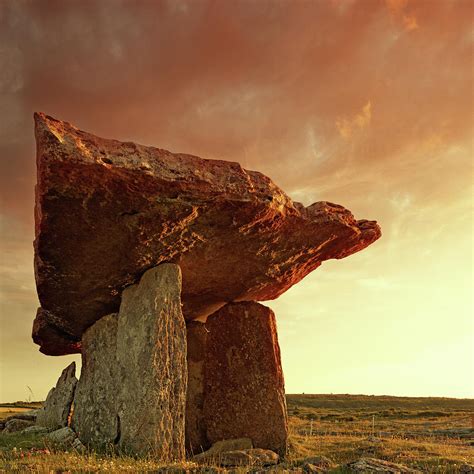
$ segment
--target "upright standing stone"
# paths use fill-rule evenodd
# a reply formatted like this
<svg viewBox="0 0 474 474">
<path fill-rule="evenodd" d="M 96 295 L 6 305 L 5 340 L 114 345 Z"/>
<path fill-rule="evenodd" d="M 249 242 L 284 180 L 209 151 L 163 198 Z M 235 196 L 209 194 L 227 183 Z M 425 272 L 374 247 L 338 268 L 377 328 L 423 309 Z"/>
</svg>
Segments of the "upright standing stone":
<svg viewBox="0 0 474 474">
<path fill-rule="evenodd" d="M 111 314 L 100 319 L 84 333 L 82 341 L 82 365 L 81 376 L 76 391 L 74 404 L 73 427 L 82 442 L 100 449 L 116 444 L 120 435 L 118 419 L 118 392 L 121 382 L 118 378 L 117 361 L 117 332 L 118 314 Z"/>
<path fill-rule="evenodd" d="M 186 451 L 191 455 L 195 455 L 207 450 L 211 446 L 207 439 L 205 420 L 203 416 L 204 393 L 204 363 L 206 352 L 207 330 L 204 323 L 197 321 L 192 321 L 187 323 L 187 354 L 188 380 L 186 410 Z"/>
<path fill-rule="evenodd" d="M 179 267 L 174 264 L 164 264 L 147 271 L 138 284 L 129 287 L 123 291 L 119 313 L 104 317 L 87 330 L 83 342 L 83 367 L 75 404 L 74 426 L 82 441 L 94 447 L 114 444 L 126 452 L 137 454 L 152 454 L 164 462 L 184 459 L 185 410 L 187 377 L 186 356 L 186 332 L 185 323 L 181 310 L 181 275 Z"/>
<path fill-rule="evenodd" d="M 141 279 L 139 284 L 129 287 L 123 292 L 119 315 L 117 335 L 117 359 L 121 384 L 119 405 L 120 433 L 119 446 L 136 453 L 151 453 L 164 461 L 183 459 L 185 455 L 185 417 L 187 374 L 186 353 L 186 328 L 181 309 L 181 270 L 176 264 L 163 264 L 146 272 Z"/>
<path fill-rule="evenodd" d="M 53 430 L 68 426 L 68 423 L 77 382 L 75 375 L 75 362 L 72 362 L 69 366 L 64 369 L 55 387 L 51 389 L 48 395 L 43 408 L 37 412 L 36 424 Z"/>
<path fill-rule="evenodd" d="M 286 402 L 284 388 L 284 383 L 274 313 L 268 308 L 255 302 L 229 303 L 208 318 L 204 328 L 207 333 L 202 334 L 202 327 L 188 327 L 188 339 L 191 348 L 200 342 L 205 344 L 204 359 L 201 352 L 194 349 L 188 358 L 189 369 L 191 377 L 199 381 L 202 376 L 204 382 L 195 384 L 192 392 L 188 393 L 188 409 L 187 416 L 192 422 L 187 425 L 187 446 L 197 451 L 195 444 L 204 444 L 208 446 L 220 440 L 238 438 L 250 438 L 255 448 L 271 449 L 282 455 L 286 453 L 288 436 Z M 203 400 L 201 409 L 196 401 L 201 396 Z M 203 360 L 202 366 L 198 364 L 198 360 Z M 200 422 L 194 419 L 201 416 Z M 205 428 L 205 437 L 201 430 Z"/>
</svg>

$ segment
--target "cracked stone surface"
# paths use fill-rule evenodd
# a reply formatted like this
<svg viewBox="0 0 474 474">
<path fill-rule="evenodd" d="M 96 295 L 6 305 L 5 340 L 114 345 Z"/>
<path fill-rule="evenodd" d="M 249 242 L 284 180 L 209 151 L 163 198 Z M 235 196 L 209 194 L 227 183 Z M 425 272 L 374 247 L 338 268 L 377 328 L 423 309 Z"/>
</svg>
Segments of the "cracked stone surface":
<svg viewBox="0 0 474 474">
<path fill-rule="evenodd" d="M 188 358 L 189 383 L 187 406 L 186 444 L 189 452 L 198 453 L 212 444 L 224 439 L 249 438 L 255 448 L 269 449 L 283 456 L 286 454 L 288 437 L 287 414 L 283 375 L 274 313 L 271 309 L 255 302 L 229 303 L 210 316 L 205 323 L 193 322 L 188 325 L 188 344 L 190 351 Z"/>
<path fill-rule="evenodd" d="M 146 270 L 165 262 L 180 264 L 183 277 L 182 301 L 185 320 L 205 317 L 231 301 L 275 299 L 328 259 L 340 259 L 365 248 L 381 236 L 380 228 L 375 221 L 358 220 L 344 207 L 324 201 L 306 207 L 292 200 L 266 176 L 258 172 L 243 169 L 238 163 L 219 160 L 211 160 L 131 143 L 96 137 L 69 124 L 39 113 L 34 115 L 37 150 L 37 176 L 35 218 L 35 274 L 40 305 L 33 327 L 33 339 L 44 353 L 54 355 L 80 352 L 83 332 L 103 316 L 118 312 L 123 289 L 137 282 Z"/>
<path fill-rule="evenodd" d="M 68 426 L 72 403 L 74 398 L 76 388 L 78 380 L 75 376 L 76 365 L 73 361 L 70 365 L 63 370 L 59 378 L 55 387 L 51 389 L 49 393 L 42 409 L 38 410 L 36 418 L 36 424 L 52 430 L 54 430 Z"/>
<path fill-rule="evenodd" d="M 138 284 L 130 286 L 123 293 L 119 313 L 108 315 L 97 322 L 86 331 L 83 338 L 83 366 L 75 400 L 73 425 L 82 443 L 99 449 L 112 445 L 127 453 L 153 455 L 163 461 L 183 460 L 184 456 L 185 414 L 187 375 L 186 356 L 186 330 L 180 302 L 181 276 L 179 267 L 174 264 L 163 264 L 146 272 Z"/>
</svg>

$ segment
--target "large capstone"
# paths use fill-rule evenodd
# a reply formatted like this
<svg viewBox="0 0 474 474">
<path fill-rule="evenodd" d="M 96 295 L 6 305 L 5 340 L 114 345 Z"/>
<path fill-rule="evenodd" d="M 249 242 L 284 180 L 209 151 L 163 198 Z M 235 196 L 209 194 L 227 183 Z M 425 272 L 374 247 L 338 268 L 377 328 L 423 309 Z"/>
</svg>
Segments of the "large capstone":
<svg viewBox="0 0 474 474">
<path fill-rule="evenodd" d="M 163 461 L 183 460 L 184 456 L 184 440 L 187 373 L 186 358 L 186 330 L 181 308 L 181 276 L 179 267 L 174 264 L 164 264 L 145 272 L 138 285 L 133 285 L 124 290 L 119 312 L 101 319 L 85 332 L 83 340 L 83 367 L 75 401 L 74 427 L 83 443 L 99 449 L 113 444 L 123 451 L 135 454 L 151 454 Z"/>
<path fill-rule="evenodd" d="M 375 221 L 355 220 L 351 212 L 341 206 L 327 202 L 318 202 L 308 207 L 293 201 L 267 177 L 260 173 L 243 169 L 238 163 L 202 159 L 195 156 L 171 153 L 165 150 L 100 138 L 42 114 L 35 114 L 37 150 L 35 269 L 38 294 L 41 305 L 33 327 L 33 338 L 45 354 L 56 355 L 79 352 L 83 333 L 101 317 L 118 311 L 122 290 L 137 282 L 145 271 L 164 262 L 179 263 L 183 274 L 183 312 L 187 321 L 209 315 L 230 301 L 274 299 L 328 259 L 343 258 L 368 246 L 380 236 L 380 230 Z"/>
<path fill-rule="evenodd" d="M 38 411 L 36 419 L 36 424 L 49 429 L 54 430 L 68 426 L 72 403 L 74 398 L 77 382 L 75 375 L 75 362 L 73 362 L 63 370 L 59 378 L 55 387 L 51 389 L 47 396 L 44 406 Z"/>
<path fill-rule="evenodd" d="M 223 439 L 250 438 L 255 448 L 269 449 L 284 455 L 287 450 L 288 429 L 284 383 L 274 314 L 271 309 L 255 302 L 229 303 L 209 317 L 205 324 L 196 322 L 188 326 L 188 346 L 193 349 L 188 356 L 188 364 L 191 383 L 188 393 L 186 437 L 187 450 L 195 454 L 207 448 L 212 444 Z"/>
</svg>

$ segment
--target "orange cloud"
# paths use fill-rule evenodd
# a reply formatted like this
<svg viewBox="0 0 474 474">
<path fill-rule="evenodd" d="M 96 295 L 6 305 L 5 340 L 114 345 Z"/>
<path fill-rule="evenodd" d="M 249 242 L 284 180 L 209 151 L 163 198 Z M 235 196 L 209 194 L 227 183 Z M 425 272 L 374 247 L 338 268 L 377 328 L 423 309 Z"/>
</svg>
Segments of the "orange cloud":
<svg viewBox="0 0 474 474">
<path fill-rule="evenodd" d="M 371 103 L 369 100 L 362 108 L 360 112 L 355 115 L 351 118 L 341 118 L 336 120 L 336 126 L 342 138 L 347 139 L 351 138 L 354 132 L 358 130 L 362 130 L 369 126 L 371 120 L 372 114 L 372 108 Z"/>
</svg>

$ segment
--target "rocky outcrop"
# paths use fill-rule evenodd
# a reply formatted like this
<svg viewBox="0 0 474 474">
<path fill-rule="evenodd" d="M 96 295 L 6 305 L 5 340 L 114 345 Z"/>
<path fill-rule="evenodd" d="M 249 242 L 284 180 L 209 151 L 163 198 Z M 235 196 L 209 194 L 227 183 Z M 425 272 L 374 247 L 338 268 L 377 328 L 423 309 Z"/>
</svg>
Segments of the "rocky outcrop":
<svg viewBox="0 0 474 474">
<path fill-rule="evenodd" d="M 25 420 L 13 418 L 8 421 L 5 424 L 2 432 L 5 433 L 10 433 L 19 432 L 25 430 L 25 429 L 34 425 L 34 421 Z"/>
<path fill-rule="evenodd" d="M 349 463 L 344 466 L 345 470 L 349 472 L 365 474 L 368 473 L 401 474 L 409 474 L 422 473 L 420 471 L 410 468 L 401 464 L 389 462 L 384 460 L 372 458 L 363 458 Z"/>
<path fill-rule="evenodd" d="M 260 173 L 243 169 L 238 163 L 203 159 L 189 155 L 171 153 L 165 150 L 100 138 L 42 114 L 35 114 L 36 128 L 38 181 L 36 189 L 35 268 L 38 295 L 41 305 L 34 322 L 33 338 L 44 353 L 52 355 L 80 352 L 81 338 L 86 329 L 102 317 L 118 311 L 122 290 L 137 281 L 145 271 L 164 262 L 178 262 L 183 272 L 183 313 L 188 321 L 211 314 L 229 301 L 274 299 L 328 259 L 343 258 L 368 246 L 380 236 L 380 229 L 374 221 L 355 220 L 352 214 L 341 206 L 325 202 L 319 202 L 307 207 L 293 201 L 268 178 Z"/>
<path fill-rule="evenodd" d="M 71 412 L 71 408 L 77 383 L 77 379 L 75 376 L 75 362 L 72 362 L 69 366 L 64 369 L 55 387 L 51 389 L 48 395 L 43 408 L 37 411 L 36 424 L 47 428 L 53 430 L 68 426 L 69 419 Z"/>
<path fill-rule="evenodd" d="M 222 439 L 241 438 L 250 438 L 255 448 L 271 449 L 282 455 L 286 453 L 288 432 L 284 383 L 274 314 L 269 308 L 254 302 L 229 303 L 209 317 L 199 330 L 196 323 L 188 327 L 189 348 L 200 347 L 199 351 L 195 349 L 188 355 L 190 377 L 201 381 L 188 392 L 187 417 L 197 421 L 187 425 L 187 448 L 195 453 Z M 203 364 L 198 365 L 199 359 Z"/>
<path fill-rule="evenodd" d="M 152 454 L 163 461 L 180 460 L 184 458 L 184 422 L 187 374 L 186 361 L 186 332 L 180 304 L 181 277 L 179 266 L 172 264 L 163 264 L 146 272 L 138 284 L 128 287 L 123 293 L 119 313 L 106 316 L 86 331 L 83 340 L 83 367 L 76 398 L 73 425 L 83 443 L 100 448 L 106 445 L 115 445 L 123 451 L 138 454 Z"/>
</svg>

